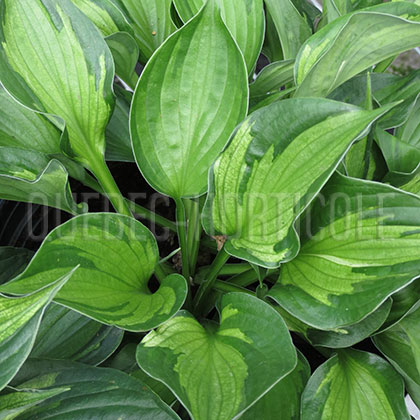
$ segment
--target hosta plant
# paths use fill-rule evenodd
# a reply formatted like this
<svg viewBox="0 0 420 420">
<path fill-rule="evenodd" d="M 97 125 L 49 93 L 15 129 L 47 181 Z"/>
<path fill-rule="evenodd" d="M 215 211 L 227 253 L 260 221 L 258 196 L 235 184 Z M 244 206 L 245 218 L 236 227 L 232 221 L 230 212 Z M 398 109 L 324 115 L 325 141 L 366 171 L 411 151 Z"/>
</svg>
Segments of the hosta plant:
<svg viewBox="0 0 420 420">
<path fill-rule="evenodd" d="M 401 54 L 420 46 L 420 4 L 416 1 L 324 0 L 321 8 L 305 0 L 0 0 L 0 199 L 56 208 L 56 214 L 67 214 L 66 221 L 50 227 L 41 244 L 31 243 L 30 249 L 4 245 L 0 250 L 0 419 L 167 419 L 222 420 L 243 419 L 280 420 L 410 420 L 404 394 L 420 403 L 420 69 L 397 73 L 392 63 Z M 138 204 L 131 193 L 154 195 L 168 203 L 165 214 Z M 94 194 L 113 205 L 105 212 L 89 202 L 86 194 Z"/>
</svg>

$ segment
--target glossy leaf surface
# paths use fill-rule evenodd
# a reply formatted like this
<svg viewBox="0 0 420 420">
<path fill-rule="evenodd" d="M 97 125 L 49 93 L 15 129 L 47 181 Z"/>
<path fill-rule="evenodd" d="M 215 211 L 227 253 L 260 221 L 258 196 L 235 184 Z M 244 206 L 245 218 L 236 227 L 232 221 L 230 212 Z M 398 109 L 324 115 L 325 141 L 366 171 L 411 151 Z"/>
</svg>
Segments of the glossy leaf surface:
<svg viewBox="0 0 420 420">
<path fill-rule="evenodd" d="M 203 222 L 206 232 L 211 235 L 218 234 L 227 236 L 226 251 L 232 255 L 266 267 L 278 267 L 280 263 L 296 256 L 299 248 L 299 240 L 293 223 L 329 178 L 352 142 L 361 136 L 365 129 L 387 109 L 365 111 L 347 104 L 321 99 L 304 98 L 280 101 L 253 113 L 237 129 L 228 146 L 215 163 L 210 178 L 210 193 L 206 205 Z"/>
<path fill-rule="evenodd" d="M 394 371 L 390 365 L 381 358 L 373 354 L 348 349 L 341 351 L 317 369 L 309 380 L 302 397 L 302 420 L 328 420 L 332 419 L 349 420 L 368 420 L 375 419 L 398 420 L 410 420 L 404 401 L 404 389 L 401 377 Z"/>
<path fill-rule="evenodd" d="M 255 0 L 251 1 L 245 0 L 237 0 L 233 2 L 229 0 L 215 0 L 220 8 L 221 15 L 227 27 L 236 41 L 243 55 L 247 65 L 248 73 L 251 74 L 254 69 L 263 44 L 265 24 L 264 17 L 263 0 Z M 182 20 L 185 22 L 192 18 L 201 8 L 205 4 L 205 0 L 174 0 L 175 6 Z"/>
<path fill-rule="evenodd" d="M 101 324 L 65 307 L 53 303 L 48 306 L 45 312 L 32 350 L 30 356 L 40 359 L 49 359 L 72 360 L 91 365 L 98 365 L 108 358 L 118 347 L 123 337 L 123 331 L 117 328 Z"/>
<path fill-rule="evenodd" d="M 283 266 L 279 280 L 269 293 L 271 297 L 293 315 L 308 324 L 320 329 L 331 329 L 359 322 L 381 305 L 388 297 L 414 280 L 419 274 L 420 261 L 418 251 L 420 240 L 420 199 L 386 185 L 344 177 L 337 174 L 327 185 L 322 194 L 322 206 L 318 200 L 302 226 L 309 222 L 311 228 L 303 233 L 303 245 L 297 258 Z"/>
<path fill-rule="evenodd" d="M 69 273 L 57 282 L 33 294 L 24 297 L 16 298 L 8 298 L 1 295 L 0 298 L 0 389 L 4 388 L 15 375 L 28 356 L 34 343 L 37 332 L 45 307 L 68 279 Z"/>
<path fill-rule="evenodd" d="M 210 321 L 203 327 L 187 311 L 181 311 L 174 318 L 146 336 L 137 348 L 137 360 L 141 368 L 147 373 L 165 383 L 174 393 L 187 409 L 194 420 L 229 420 L 237 417 L 296 366 L 296 353 L 289 334 L 280 316 L 268 305 L 254 297 L 238 293 L 230 293 L 223 296 L 220 305 L 220 326 Z"/>
<path fill-rule="evenodd" d="M 112 90 L 114 66 L 111 54 L 95 25 L 69 0 L 2 0 L 3 17 L 0 34 L 3 50 L 3 57 L 1 81 L 7 90 L 22 103 L 31 108 L 58 116 L 65 122 L 68 135 L 67 152 L 75 156 L 86 165 L 102 157 L 104 149 L 104 134 L 114 101 Z M 40 45 L 48 45 L 48 48 L 39 48 Z M 27 87 L 22 88 L 22 79 Z"/>
<path fill-rule="evenodd" d="M 45 240 L 25 271 L 15 279 L 0 287 L 0 291 L 15 294 L 21 294 L 37 290 L 55 280 L 75 267 L 80 266 L 54 300 L 101 322 L 132 331 L 148 330 L 162 323 L 175 314 L 182 305 L 186 296 L 186 281 L 182 276 L 175 274 L 168 276 L 162 283 L 158 291 L 152 294 L 147 285 L 158 259 L 158 253 L 156 241 L 151 232 L 139 222 L 131 218 L 115 214 L 99 213 L 79 216 L 63 224 L 52 231 Z"/>
<path fill-rule="evenodd" d="M 211 0 L 198 15 L 166 41 L 149 62 L 142 75 L 136 89 L 131 110 L 131 132 L 133 148 L 138 166 L 149 183 L 158 191 L 175 198 L 197 196 L 207 191 L 207 174 L 210 167 L 227 142 L 234 127 L 247 115 L 248 87 L 246 71 L 242 56 L 219 14 L 217 6 Z"/>
<path fill-rule="evenodd" d="M 297 86 L 296 96 L 326 96 L 343 83 L 362 71 L 383 60 L 420 45 L 420 22 L 407 20 L 411 17 L 415 18 L 420 12 L 420 6 L 404 2 L 397 2 L 378 5 L 366 11 L 358 11 L 335 20 L 307 40 L 297 56 L 295 74 Z M 397 31 L 399 35 L 398 39 L 394 36 Z"/>
<path fill-rule="evenodd" d="M 36 419 L 41 420 L 53 418 L 68 419 L 81 419 L 100 418 L 119 419 L 170 420 L 180 420 L 177 415 L 140 381 L 114 369 L 98 368 L 70 361 L 51 361 L 31 359 L 23 367 L 13 382 L 13 386 L 22 389 L 30 388 L 45 391 L 63 388 L 70 388 L 70 390 L 55 396 L 22 413 L 17 419 L 22 420 Z"/>
</svg>

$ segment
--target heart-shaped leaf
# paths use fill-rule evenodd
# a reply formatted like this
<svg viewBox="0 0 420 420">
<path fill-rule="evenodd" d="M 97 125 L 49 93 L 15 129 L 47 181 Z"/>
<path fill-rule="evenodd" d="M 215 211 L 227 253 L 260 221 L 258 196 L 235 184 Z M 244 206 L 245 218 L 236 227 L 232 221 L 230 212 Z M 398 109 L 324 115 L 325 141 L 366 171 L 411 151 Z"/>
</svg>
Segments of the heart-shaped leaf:
<svg viewBox="0 0 420 420">
<path fill-rule="evenodd" d="M 50 159 L 47 155 L 33 151 L 15 148 L 4 147 L 0 147 L 0 198 L 8 200 L 20 201 L 39 204 L 58 208 L 72 214 L 79 214 L 87 211 L 86 203 L 76 204 L 73 199 L 68 180 L 68 172 L 61 162 L 55 159 Z"/>
<path fill-rule="evenodd" d="M 297 258 L 283 266 L 278 283 L 271 290 L 269 295 L 290 313 L 307 324 L 319 329 L 331 329 L 359 322 L 381 305 L 390 295 L 407 285 L 419 275 L 420 260 L 418 249 L 420 242 L 420 198 L 403 192 L 387 185 L 348 178 L 337 174 L 328 184 L 302 224 L 302 248 Z"/>
<path fill-rule="evenodd" d="M 235 419 L 293 369 L 296 364 L 296 352 L 286 327 L 279 314 L 263 301 L 249 295 L 238 293 L 228 293 L 222 297 L 220 308 L 220 326 L 210 321 L 203 327 L 187 311 L 182 311 L 156 331 L 149 333 L 138 346 L 137 359 L 140 366 L 145 372 L 166 384 L 188 410 L 194 420 L 228 420 Z"/>
<path fill-rule="evenodd" d="M 36 389 L 42 392 L 70 387 L 70 390 L 54 396 L 21 414 L 17 419 L 22 420 L 29 420 L 36 419 L 41 420 L 54 418 L 67 419 L 131 419 L 154 420 L 179 420 L 178 416 L 139 380 L 114 369 L 92 367 L 84 364 L 68 361 L 50 361 L 34 359 L 30 359 L 25 364 L 12 383 L 15 388 L 22 389 Z"/>
<path fill-rule="evenodd" d="M 217 160 L 210 175 L 210 193 L 205 207 L 203 225 L 209 235 L 226 235 L 229 239 L 225 246 L 226 251 L 232 255 L 269 268 L 278 267 L 280 263 L 296 256 L 299 248 L 299 239 L 294 227 L 294 222 L 332 174 L 353 141 L 360 137 L 373 121 L 382 115 L 387 109 L 368 111 L 349 105 L 324 99 L 307 98 L 280 101 L 255 112 L 244 121 L 234 134 L 228 146 Z"/>
<path fill-rule="evenodd" d="M 70 272 L 51 285 L 37 292 L 27 296 L 18 298 L 8 298 L 0 295 L 0 390 L 4 388 L 15 375 L 26 359 L 31 351 L 44 310 L 46 306 L 69 278 L 73 272 Z"/>
<path fill-rule="evenodd" d="M 30 108 L 58 116 L 65 122 L 68 135 L 65 145 L 66 152 L 88 167 L 96 169 L 103 157 L 105 142 L 105 130 L 114 102 L 112 87 L 114 75 L 114 66 L 112 56 L 104 40 L 96 27 L 70 0 L 2 0 L 2 17 L 0 35 L 2 49 L 1 82 L 10 93 L 22 103 Z M 26 88 L 22 88 L 22 80 L 26 83 Z M 47 43 L 49 48 L 39 48 Z"/>
<path fill-rule="evenodd" d="M 310 37 L 302 47 L 296 59 L 295 77 L 298 88 L 295 95 L 300 97 L 309 96 L 325 97 L 340 85 L 362 71 L 381 61 L 420 45 L 420 22 L 407 20 L 416 17 L 420 14 L 420 6 L 406 2 L 380 4 L 363 11 L 358 11 L 335 20 Z M 398 32 L 398 39 L 394 37 Z"/>
<path fill-rule="evenodd" d="M 268 12 L 272 20 L 280 41 L 284 59 L 295 59 L 302 45 L 312 34 L 312 30 L 305 19 L 296 8 L 293 1 L 289 0 L 264 0 Z"/>
<path fill-rule="evenodd" d="M 263 44 L 265 24 L 264 17 L 263 0 L 255 0 L 251 1 L 245 0 L 237 0 L 233 2 L 230 0 L 217 0 L 221 13 L 221 15 L 227 27 L 236 41 L 244 56 L 249 75 L 253 72 Z M 174 4 L 182 20 L 186 22 L 194 16 L 202 7 L 207 0 L 174 0 Z"/>
<path fill-rule="evenodd" d="M 171 18 L 170 11 L 172 0 L 150 0 L 147 2 L 135 0 L 119 0 L 119 2 L 125 10 L 132 26 L 136 40 L 140 50 L 140 59 L 144 64 L 149 60 L 153 53 L 176 29 L 176 28 Z"/>
<path fill-rule="evenodd" d="M 317 369 L 309 380 L 302 397 L 302 405 L 301 420 L 337 419 L 344 420 L 369 420 L 376 419 L 399 420 L 410 420 L 404 401 L 404 389 L 402 379 L 392 368 L 389 364 L 379 357 L 373 354 L 348 349 L 342 350 Z"/>
<path fill-rule="evenodd" d="M 374 337 L 374 343 L 396 369 L 404 378 L 410 395 L 417 405 L 420 405 L 420 345 L 419 341 L 420 333 L 420 309 L 418 309 L 407 316 L 390 329 Z"/>
<path fill-rule="evenodd" d="M 72 360 L 92 365 L 98 365 L 108 358 L 118 347 L 123 337 L 123 331 L 115 327 L 111 327 L 97 322 L 86 317 L 76 312 L 59 305 L 52 303 L 46 309 L 38 331 L 35 343 L 30 356 L 40 359 L 49 359 Z"/>
<path fill-rule="evenodd" d="M 240 417 L 241 420 L 270 419 L 276 419 L 299 420 L 300 416 L 300 411 L 301 395 L 310 376 L 310 367 L 304 356 L 298 350 L 298 363 L 294 370 L 285 377 L 279 382 L 275 386 Z"/>
<path fill-rule="evenodd" d="M 133 218 L 117 214 L 99 213 L 78 216 L 54 229 L 47 237 L 25 271 L 20 276 L 0 287 L 0 292 L 22 294 L 37 290 L 49 284 L 78 265 L 79 267 L 70 280 L 56 296 L 55 301 L 78 311 L 98 321 L 132 331 L 148 330 L 162 323 L 173 316 L 183 304 L 187 291 L 186 279 L 177 274 L 173 274 L 164 279 L 158 291 L 152 294 L 148 287 L 148 282 L 158 261 L 158 251 L 155 238 L 147 228 Z"/>
<path fill-rule="evenodd" d="M 167 40 L 148 63 L 137 86 L 131 110 L 131 132 L 133 148 L 138 166 L 149 183 L 157 190 L 174 198 L 197 196 L 207 191 L 207 175 L 209 168 L 223 148 L 234 128 L 246 115 L 248 98 L 248 82 L 242 55 L 221 19 L 215 0 L 211 0 L 199 14 Z"/>
<path fill-rule="evenodd" d="M 0 247 L 0 285 L 8 281 L 22 272 L 29 262 L 33 255 L 33 252 L 24 248 L 17 248 L 6 246 L 8 247 Z"/>
</svg>

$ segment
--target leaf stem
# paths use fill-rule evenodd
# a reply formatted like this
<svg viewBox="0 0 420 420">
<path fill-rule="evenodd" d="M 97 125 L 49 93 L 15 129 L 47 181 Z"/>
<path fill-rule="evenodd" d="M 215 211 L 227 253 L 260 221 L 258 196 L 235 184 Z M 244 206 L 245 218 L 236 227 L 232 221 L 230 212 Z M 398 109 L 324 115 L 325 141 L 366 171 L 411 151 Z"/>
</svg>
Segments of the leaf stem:
<svg viewBox="0 0 420 420">
<path fill-rule="evenodd" d="M 203 308 L 203 305 L 208 294 L 213 287 L 217 279 L 219 272 L 224 265 L 228 260 L 230 256 L 223 247 L 218 253 L 211 266 L 206 280 L 201 284 L 197 293 L 194 300 L 194 307 L 197 313 L 200 314 Z"/>
<path fill-rule="evenodd" d="M 114 179 L 105 161 L 102 157 L 90 159 L 89 163 L 90 171 L 94 174 L 103 190 L 108 198 L 111 202 L 116 211 L 124 215 L 132 217 L 132 214 Z"/>
<path fill-rule="evenodd" d="M 188 217 L 187 242 L 188 251 L 189 259 L 189 267 L 191 275 L 194 275 L 196 267 L 198 255 L 201 233 L 202 230 L 200 220 L 200 206 L 198 200 L 190 200 L 190 205 Z"/>
</svg>

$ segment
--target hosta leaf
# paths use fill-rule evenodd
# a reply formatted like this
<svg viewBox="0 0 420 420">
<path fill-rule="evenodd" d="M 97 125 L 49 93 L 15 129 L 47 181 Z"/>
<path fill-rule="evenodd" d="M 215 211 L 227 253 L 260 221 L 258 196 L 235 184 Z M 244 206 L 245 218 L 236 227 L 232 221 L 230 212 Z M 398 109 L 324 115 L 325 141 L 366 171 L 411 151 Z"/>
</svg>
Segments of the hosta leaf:
<svg viewBox="0 0 420 420">
<path fill-rule="evenodd" d="M 383 60 L 420 45 L 420 22 L 410 21 L 409 18 L 416 18 L 420 13 L 420 6 L 403 2 L 380 4 L 365 11 L 359 11 L 335 20 L 312 36 L 302 47 L 296 59 L 295 77 L 298 88 L 295 96 L 326 96 L 340 85 L 362 71 Z M 398 39 L 394 36 L 398 32 Z"/>
<path fill-rule="evenodd" d="M 139 222 L 126 216 L 104 213 L 81 215 L 54 229 L 47 237 L 25 271 L 12 281 L 0 287 L 0 292 L 21 294 L 36 290 L 50 283 L 78 265 L 79 267 L 70 280 L 58 294 L 54 301 L 78 311 L 98 321 L 132 331 L 148 330 L 162 323 L 174 315 L 182 305 L 186 297 L 187 287 L 185 279 L 177 274 L 170 275 L 163 281 L 158 291 L 152 294 L 148 287 L 148 282 L 158 261 L 158 251 L 155 239 L 150 231 Z"/>
<path fill-rule="evenodd" d="M 324 99 L 307 98 L 280 101 L 255 112 L 244 121 L 234 134 L 228 146 L 215 163 L 210 178 L 210 193 L 206 205 L 203 223 L 208 234 L 227 235 L 226 251 L 232 255 L 268 267 L 278 267 L 281 262 L 293 258 L 298 252 L 299 240 L 294 227 L 294 222 L 328 179 L 353 141 L 357 139 L 374 120 L 384 113 L 386 109 L 367 111 L 345 104 Z"/>
<path fill-rule="evenodd" d="M 393 300 L 389 299 L 375 311 L 358 323 L 346 326 L 330 331 L 325 331 L 313 329 L 309 327 L 306 329 L 305 334 L 307 338 L 313 345 L 331 348 L 343 348 L 350 347 L 366 339 L 380 328 L 386 320 L 390 312 Z"/>
<path fill-rule="evenodd" d="M 61 162 L 55 159 L 50 159 L 47 155 L 33 151 L 15 148 L 4 147 L 0 147 L 0 198 L 8 200 L 20 201 L 45 205 L 58 208 L 72 214 L 84 213 L 87 209 L 87 205 L 83 203 L 77 205 L 74 201 L 71 192 L 68 180 L 68 172 Z"/>
<path fill-rule="evenodd" d="M 108 358 L 116 349 L 119 345 L 123 337 L 123 331 L 119 329 L 102 324 L 92 320 L 76 312 L 56 304 L 50 304 L 44 314 L 30 357 L 35 357 L 41 359 L 57 359 L 72 360 L 92 365 L 98 365 Z"/>
<path fill-rule="evenodd" d="M 400 127 L 396 129 L 395 134 L 399 138 L 403 141 L 412 145 L 420 148 L 420 101 L 418 100 L 415 105 L 412 109 L 405 123 Z"/>
<path fill-rule="evenodd" d="M 322 204 L 318 200 L 303 225 L 310 222 L 311 231 L 302 231 L 302 248 L 297 258 L 283 266 L 279 280 L 270 292 L 270 296 L 294 316 L 310 325 L 320 329 L 331 329 L 359 322 L 378 307 L 392 294 L 407 285 L 419 275 L 420 259 L 418 252 L 420 241 L 420 198 L 403 192 L 387 185 L 348 178 L 337 174 L 327 185 L 322 194 Z"/>
<path fill-rule="evenodd" d="M 301 395 L 310 376 L 310 366 L 302 354 L 298 351 L 298 363 L 294 370 L 285 377 L 279 382 L 275 386 L 240 417 L 241 420 L 270 419 L 275 419 L 300 420 L 300 407 Z"/>
<path fill-rule="evenodd" d="M 33 406 L 54 396 L 69 390 L 69 388 L 58 388 L 44 391 L 33 390 L 13 392 L 0 396 L 0 417 L 4 420 L 11 420 L 16 418 L 21 413 Z"/>
<path fill-rule="evenodd" d="M 233 2 L 230 0 L 216 0 L 220 8 L 221 15 L 228 28 L 243 54 L 247 65 L 248 73 L 252 74 L 263 44 L 265 24 L 264 17 L 263 0 L 237 0 Z M 182 20 L 185 22 L 192 18 L 200 9 L 204 4 L 206 0 L 174 0 L 175 6 Z"/>
<path fill-rule="evenodd" d="M 343 420 L 370 420 L 374 419 L 399 420 L 410 420 L 404 401 L 404 389 L 401 377 L 381 358 L 373 354 L 349 349 L 339 352 L 316 370 L 307 385 L 302 397 L 302 420 L 338 419 Z"/>
<path fill-rule="evenodd" d="M 137 86 L 131 110 L 131 133 L 134 153 L 139 167 L 148 182 L 157 190 L 174 198 L 197 196 L 207 191 L 207 175 L 209 168 L 225 145 L 233 129 L 246 116 L 248 97 L 248 83 L 243 58 L 229 32 L 221 20 L 217 6 L 212 0 L 202 10 L 199 14 L 167 40 L 148 63 Z"/>
<path fill-rule="evenodd" d="M 89 167 L 102 158 L 105 144 L 104 134 L 114 101 L 112 90 L 112 84 L 114 76 L 114 66 L 111 53 L 94 24 L 69 0 L 2 0 L 3 17 L 0 32 L 0 39 L 3 50 L 3 57 L 1 81 L 7 90 L 21 102 L 31 108 L 56 115 L 65 121 L 68 135 L 67 152 Z M 30 90 L 22 92 L 22 79 Z"/>
<path fill-rule="evenodd" d="M 176 29 L 170 15 L 171 0 L 151 0 L 147 1 L 129 0 L 120 0 L 120 2 L 125 9 L 131 22 L 135 37 L 140 50 L 140 57 L 142 62 L 146 63 L 150 58 L 153 53 Z"/>
<path fill-rule="evenodd" d="M 70 390 L 55 396 L 26 411 L 16 418 L 19 420 L 30 419 L 42 420 L 51 418 L 67 420 L 76 419 L 131 419 L 154 420 L 179 420 L 178 416 L 139 380 L 135 379 L 124 373 L 113 369 L 93 367 L 79 363 L 67 361 L 49 361 L 32 359 L 27 361 L 13 382 L 13 386 L 23 389 L 33 388 L 43 391 L 53 390 L 57 388 L 70 388 Z"/>
<path fill-rule="evenodd" d="M 291 0 L 264 0 L 267 10 L 271 17 L 280 40 L 284 59 L 295 59 L 302 44 L 312 35 L 312 31 L 305 19 L 299 12 Z"/>
<path fill-rule="evenodd" d="M 420 344 L 419 340 L 420 334 L 420 309 L 418 309 L 407 316 L 390 329 L 374 337 L 374 343 L 379 349 L 388 359 L 395 368 L 404 378 L 410 395 L 417 405 L 420 405 Z"/>
<path fill-rule="evenodd" d="M 211 321 L 203 327 L 187 311 L 182 311 L 156 331 L 149 333 L 140 344 L 137 351 L 137 359 L 140 366 L 146 373 L 163 382 L 173 391 L 195 420 L 229 420 L 236 418 L 294 368 L 296 364 L 296 352 L 284 323 L 280 316 L 270 306 L 254 297 L 239 293 L 228 293 L 222 297 L 219 311 L 220 315 L 220 327 Z"/>
<path fill-rule="evenodd" d="M 326 14 L 328 22 L 330 22 L 336 19 L 353 11 L 376 5 L 382 2 L 382 0 L 362 0 L 358 1 L 350 0 L 324 0 L 323 3 L 324 13 Z"/>
<path fill-rule="evenodd" d="M 129 129 L 129 113 L 132 94 L 120 88 L 116 87 L 116 102 L 113 114 L 107 127 L 106 132 L 106 159 L 110 161 L 114 161 L 135 162 L 134 158 L 131 143 Z"/>
<path fill-rule="evenodd" d="M 27 296 L 18 298 L 6 298 L 0 294 L 0 389 L 4 388 L 15 375 L 28 356 L 34 343 L 37 332 L 45 307 L 68 279 L 72 272 L 70 272 L 51 285 L 37 292 Z"/>
<path fill-rule="evenodd" d="M 293 81 L 294 60 L 286 60 L 272 63 L 265 67 L 258 75 L 255 81 L 250 86 L 250 105 L 252 106 L 264 99 L 270 94 L 277 92 L 279 92 L 284 85 Z"/>
<path fill-rule="evenodd" d="M 8 247 L 0 247 L 0 284 L 4 283 L 9 280 L 16 276 L 22 272 L 29 262 L 33 255 L 33 252 L 24 248 L 17 248 L 6 246 Z"/>
</svg>

